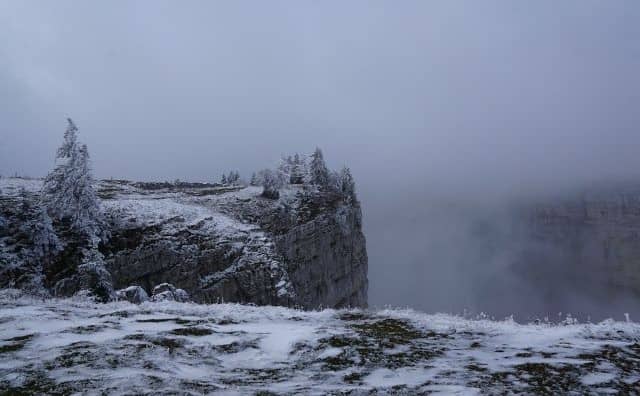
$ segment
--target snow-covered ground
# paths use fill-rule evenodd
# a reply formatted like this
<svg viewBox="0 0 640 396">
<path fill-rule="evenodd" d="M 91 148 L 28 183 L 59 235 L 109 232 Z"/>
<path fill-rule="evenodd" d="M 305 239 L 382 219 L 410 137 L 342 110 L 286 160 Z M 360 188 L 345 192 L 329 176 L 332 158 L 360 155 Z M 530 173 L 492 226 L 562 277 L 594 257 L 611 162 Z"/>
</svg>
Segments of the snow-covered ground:
<svg viewBox="0 0 640 396">
<path fill-rule="evenodd" d="M 123 302 L 96 304 L 81 299 L 37 300 L 6 289 L 0 293 L 0 388 L 10 392 L 112 394 L 254 394 L 261 391 L 276 394 L 407 394 L 439 392 L 446 394 L 504 393 L 515 392 L 559 394 L 609 393 L 636 394 L 640 388 L 640 323 L 607 321 L 596 324 L 540 324 L 522 325 L 509 321 L 472 320 L 448 315 L 429 315 L 409 310 L 362 311 L 350 310 L 307 312 L 278 307 L 259 307 L 230 304 L 204 305 L 169 302 L 135 305 Z"/>
<path fill-rule="evenodd" d="M 6 195 L 13 196 L 18 195 L 23 188 L 27 192 L 33 193 L 37 193 L 41 190 L 42 184 L 42 179 L 34 178 L 32 179 L 22 178 L 0 177 L 0 190 Z"/>
</svg>

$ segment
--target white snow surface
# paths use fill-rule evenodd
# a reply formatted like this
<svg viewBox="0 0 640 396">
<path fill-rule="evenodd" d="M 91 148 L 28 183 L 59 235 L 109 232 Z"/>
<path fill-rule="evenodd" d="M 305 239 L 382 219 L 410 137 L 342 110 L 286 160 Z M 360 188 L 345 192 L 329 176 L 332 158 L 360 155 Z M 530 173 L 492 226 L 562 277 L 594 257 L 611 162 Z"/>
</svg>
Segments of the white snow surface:
<svg viewBox="0 0 640 396">
<path fill-rule="evenodd" d="M 31 193 L 39 192 L 42 187 L 42 179 L 36 178 L 24 178 L 4 177 L 0 177 L 0 187 L 6 195 L 19 195 L 20 190 L 24 188 L 28 192 L 33 192 Z"/>
<path fill-rule="evenodd" d="M 604 393 L 615 391 L 627 394 L 640 389 L 640 323 L 610 321 L 594 324 L 553 325 L 549 324 L 523 325 L 508 321 L 473 320 L 444 314 L 429 315 L 410 310 L 329 310 L 308 312 L 279 307 L 261 307 L 226 304 L 205 305 L 171 302 L 132 304 L 124 302 L 97 304 L 79 298 L 43 300 L 25 296 L 14 290 L 0 291 L 0 389 L 49 393 L 53 391 L 87 394 L 253 394 L 262 390 L 278 394 L 418 394 L 541 393 Z"/>
</svg>

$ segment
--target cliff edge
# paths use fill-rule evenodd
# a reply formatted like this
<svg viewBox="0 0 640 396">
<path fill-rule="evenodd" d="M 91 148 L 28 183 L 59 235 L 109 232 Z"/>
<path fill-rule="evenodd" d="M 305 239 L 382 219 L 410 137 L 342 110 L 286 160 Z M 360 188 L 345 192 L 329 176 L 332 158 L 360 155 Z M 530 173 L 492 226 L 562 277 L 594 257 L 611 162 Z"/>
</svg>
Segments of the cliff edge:
<svg viewBox="0 0 640 396">
<path fill-rule="evenodd" d="M 342 196 L 305 185 L 290 185 L 281 190 L 278 200 L 262 197 L 262 188 L 190 183 L 139 183 L 122 180 L 110 180 L 97 183 L 96 188 L 111 234 L 110 238 L 99 246 L 114 290 L 137 284 L 150 295 L 157 284 L 169 283 L 186 291 L 194 301 L 202 303 L 233 302 L 313 308 L 365 307 L 367 303 L 367 257 L 360 205 L 356 202 L 345 202 Z M 21 235 L 22 224 L 28 221 L 29 215 L 19 211 L 25 199 L 36 205 L 41 184 L 39 180 L 1 179 L 0 212 L 3 218 L 2 231 L 0 280 L 3 286 L 18 286 L 25 281 L 19 266 L 29 255 L 28 235 Z M 63 251 L 54 262 L 43 266 L 43 286 L 54 295 L 66 296 L 78 292 L 77 263 Z M 73 241 L 64 241 L 65 251 L 73 246 Z"/>
</svg>

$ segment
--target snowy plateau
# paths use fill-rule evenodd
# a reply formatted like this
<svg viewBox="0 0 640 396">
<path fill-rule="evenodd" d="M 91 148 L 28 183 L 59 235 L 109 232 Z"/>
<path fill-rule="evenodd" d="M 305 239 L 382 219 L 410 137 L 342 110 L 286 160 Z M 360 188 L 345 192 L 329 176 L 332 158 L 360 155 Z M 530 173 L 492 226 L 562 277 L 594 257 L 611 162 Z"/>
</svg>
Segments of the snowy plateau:
<svg viewBox="0 0 640 396">
<path fill-rule="evenodd" d="M 429 315 L 409 310 L 333 310 L 307 311 L 271 306 L 260 307 L 236 304 L 202 304 L 170 302 L 147 302 L 137 305 L 126 302 L 98 304 L 78 298 L 44 300 L 26 296 L 15 290 L 6 289 L 0 295 L 0 386 L 5 394 L 160 394 L 281 395 L 487 394 L 638 394 L 640 383 L 640 325 L 636 323 L 606 321 L 595 324 L 579 324 L 569 321 L 556 325 L 545 323 L 522 325 L 509 320 L 497 321 L 464 318 L 442 314 Z"/>
</svg>

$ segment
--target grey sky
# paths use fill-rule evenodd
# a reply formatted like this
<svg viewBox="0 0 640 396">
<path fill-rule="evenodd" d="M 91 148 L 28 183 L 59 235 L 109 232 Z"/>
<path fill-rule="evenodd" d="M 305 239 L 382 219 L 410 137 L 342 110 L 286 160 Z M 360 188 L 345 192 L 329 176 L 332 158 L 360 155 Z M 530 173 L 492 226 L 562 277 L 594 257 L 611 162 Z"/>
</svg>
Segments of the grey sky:
<svg viewBox="0 0 640 396">
<path fill-rule="evenodd" d="M 64 117 L 73 116 L 92 155 L 96 174 L 104 178 L 217 180 L 222 170 L 237 169 L 243 174 L 275 163 L 280 154 L 322 147 L 330 166 L 350 165 L 355 175 L 364 207 L 371 263 L 371 303 L 411 305 L 432 275 L 447 263 L 424 263 L 428 255 L 416 245 L 430 236 L 419 232 L 429 224 L 424 202 L 434 195 L 493 201 L 506 194 L 550 190 L 569 183 L 606 177 L 632 177 L 640 175 L 640 3 L 634 0 L 604 1 L 584 0 L 520 2 L 510 1 L 322 1 L 217 2 L 203 1 L 0 1 L 0 172 L 43 176 L 51 166 L 64 129 Z M 451 309 L 457 306 L 419 304 L 427 309 Z"/>
</svg>

